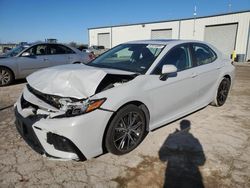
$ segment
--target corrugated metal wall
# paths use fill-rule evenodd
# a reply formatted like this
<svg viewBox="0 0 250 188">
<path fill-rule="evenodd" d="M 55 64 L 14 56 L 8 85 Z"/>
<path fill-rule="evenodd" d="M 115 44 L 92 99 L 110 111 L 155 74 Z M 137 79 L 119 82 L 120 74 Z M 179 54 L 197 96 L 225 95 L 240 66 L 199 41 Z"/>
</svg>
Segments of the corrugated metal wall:
<svg viewBox="0 0 250 188">
<path fill-rule="evenodd" d="M 171 38 L 176 39 L 184 39 L 205 40 L 205 28 L 210 25 L 219 25 L 233 23 L 238 23 L 238 27 L 237 32 L 235 48 L 237 54 L 246 54 L 247 48 L 248 34 L 248 30 L 250 18 L 250 12 L 235 13 L 224 15 L 199 18 L 195 20 L 193 19 L 181 20 L 165 22 L 153 23 L 148 23 L 132 25 L 120 26 L 116 26 L 104 28 L 97 28 L 89 29 L 89 45 L 98 45 L 98 33 L 110 33 L 111 38 L 110 41 L 110 46 L 112 47 L 124 42 L 135 40 L 151 39 L 152 35 L 152 30 L 172 30 Z"/>
</svg>

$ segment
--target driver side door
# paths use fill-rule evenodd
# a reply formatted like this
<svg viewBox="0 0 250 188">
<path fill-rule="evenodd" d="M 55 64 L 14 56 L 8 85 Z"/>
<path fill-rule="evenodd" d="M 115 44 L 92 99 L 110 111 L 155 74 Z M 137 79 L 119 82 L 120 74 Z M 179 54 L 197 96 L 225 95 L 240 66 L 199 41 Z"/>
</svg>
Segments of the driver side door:
<svg viewBox="0 0 250 188">
<path fill-rule="evenodd" d="M 190 51 L 189 44 L 183 44 L 175 47 L 170 50 L 163 58 L 152 73 L 146 77 L 146 82 L 144 88 L 144 92 L 147 96 L 150 102 L 150 109 L 151 115 L 150 124 L 153 126 L 149 128 L 151 129 L 156 128 L 176 119 L 177 118 L 183 116 L 197 107 L 196 99 L 198 95 L 198 83 L 197 74 L 193 64 Z M 162 80 L 160 78 L 161 71 L 163 65 L 170 64 L 177 66 L 177 73 L 169 74 L 166 80 Z"/>
</svg>

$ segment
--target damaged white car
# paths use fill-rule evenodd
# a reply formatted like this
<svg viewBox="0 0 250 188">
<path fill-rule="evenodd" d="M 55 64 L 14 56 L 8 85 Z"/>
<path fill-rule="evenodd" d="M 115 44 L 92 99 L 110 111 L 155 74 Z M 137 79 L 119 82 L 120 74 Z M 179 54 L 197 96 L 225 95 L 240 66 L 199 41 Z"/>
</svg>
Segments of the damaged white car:
<svg viewBox="0 0 250 188">
<path fill-rule="evenodd" d="M 107 151 L 117 155 L 128 153 L 140 144 L 148 132 L 197 110 L 211 103 L 217 106 L 224 105 L 234 78 L 234 67 L 229 59 L 223 58 L 223 55 L 211 45 L 197 41 L 167 40 L 149 40 L 124 43 L 115 47 L 103 54 L 87 65 L 63 65 L 42 70 L 30 75 L 27 79 L 28 83 L 25 87 L 22 94 L 15 105 L 16 125 L 18 131 L 28 144 L 36 151 L 47 156 L 65 159 L 84 160 L 97 156 Z"/>
</svg>

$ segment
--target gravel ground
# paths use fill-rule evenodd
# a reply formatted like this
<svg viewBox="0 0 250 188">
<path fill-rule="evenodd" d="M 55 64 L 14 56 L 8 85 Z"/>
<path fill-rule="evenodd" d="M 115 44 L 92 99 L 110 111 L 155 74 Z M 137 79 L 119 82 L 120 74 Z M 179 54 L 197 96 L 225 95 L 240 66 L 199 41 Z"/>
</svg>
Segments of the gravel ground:
<svg viewBox="0 0 250 188">
<path fill-rule="evenodd" d="M 13 105 L 25 84 L 24 81 L 20 81 L 14 85 L 0 88 L 0 187 L 161 187 L 164 185 L 169 186 L 200 187 L 204 186 L 213 188 L 218 187 L 250 187 L 250 83 L 250 66 L 243 66 L 237 65 L 236 78 L 235 84 L 225 105 L 219 108 L 209 106 L 179 120 L 165 126 L 150 133 L 139 147 L 135 150 L 126 155 L 120 156 L 115 156 L 109 153 L 93 159 L 84 162 L 66 161 L 57 161 L 46 158 L 34 152 L 19 136 L 14 126 Z"/>
</svg>

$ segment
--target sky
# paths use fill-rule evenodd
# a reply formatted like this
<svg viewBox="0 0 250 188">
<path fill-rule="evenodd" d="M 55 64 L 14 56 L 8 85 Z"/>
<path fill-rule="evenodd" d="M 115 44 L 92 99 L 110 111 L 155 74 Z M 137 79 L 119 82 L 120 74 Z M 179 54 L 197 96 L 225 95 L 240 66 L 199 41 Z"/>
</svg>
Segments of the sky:
<svg viewBox="0 0 250 188">
<path fill-rule="evenodd" d="M 145 22 L 165 20 L 173 19 L 188 18 L 193 16 L 194 6 L 197 6 L 197 16 L 204 16 L 222 13 L 226 13 L 230 11 L 235 11 L 250 10 L 250 0 L 40 0 L 0 0 L 0 43 L 14 43 L 24 41 L 30 42 L 43 41 L 47 38 L 56 38 L 60 43 L 76 42 L 80 44 L 83 43 L 88 43 L 88 28 L 110 25 L 125 24 Z M 229 9 L 229 4 L 231 4 L 231 8 Z"/>
</svg>

